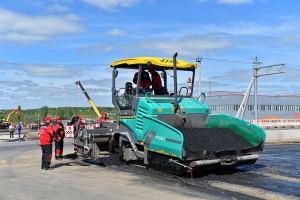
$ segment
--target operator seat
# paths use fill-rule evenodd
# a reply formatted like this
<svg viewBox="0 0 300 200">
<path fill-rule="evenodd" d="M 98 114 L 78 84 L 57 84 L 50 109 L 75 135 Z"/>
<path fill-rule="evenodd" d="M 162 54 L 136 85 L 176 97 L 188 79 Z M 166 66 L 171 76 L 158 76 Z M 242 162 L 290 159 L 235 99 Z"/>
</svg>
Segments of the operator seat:
<svg viewBox="0 0 300 200">
<path fill-rule="evenodd" d="M 123 103 L 125 107 L 130 107 L 131 109 L 132 103 L 132 96 L 134 92 L 134 90 L 131 82 L 126 82 L 125 85 L 125 91 L 123 96 L 123 100 L 122 104 Z"/>
<path fill-rule="evenodd" d="M 133 87 L 131 82 L 126 82 L 125 87 L 125 93 L 129 95 L 132 95 Z"/>
</svg>

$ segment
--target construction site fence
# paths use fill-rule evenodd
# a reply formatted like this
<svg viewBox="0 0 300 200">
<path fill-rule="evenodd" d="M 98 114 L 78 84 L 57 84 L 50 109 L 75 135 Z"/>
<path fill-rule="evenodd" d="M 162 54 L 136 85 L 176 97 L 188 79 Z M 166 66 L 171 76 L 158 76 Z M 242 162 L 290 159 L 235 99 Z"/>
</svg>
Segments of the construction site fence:
<svg viewBox="0 0 300 200">
<path fill-rule="evenodd" d="M 248 120 L 248 122 L 255 124 L 265 129 L 278 128 L 296 128 L 300 127 L 300 119 L 263 119 L 261 120 Z"/>
<path fill-rule="evenodd" d="M 65 137 L 70 137 L 68 138 L 74 137 L 74 126 L 66 126 L 64 127 L 65 129 Z M 101 126 L 98 124 L 94 124 L 96 125 L 86 125 L 85 128 L 90 129 L 100 128 L 99 127 Z"/>
</svg>

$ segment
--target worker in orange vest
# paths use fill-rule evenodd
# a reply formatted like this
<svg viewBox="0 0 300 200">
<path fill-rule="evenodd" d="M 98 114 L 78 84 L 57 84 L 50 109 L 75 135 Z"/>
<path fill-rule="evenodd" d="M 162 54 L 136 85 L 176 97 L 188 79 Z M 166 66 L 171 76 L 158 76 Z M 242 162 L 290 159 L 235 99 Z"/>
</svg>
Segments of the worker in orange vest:
<svg viewBox="0 0 300 200">
<path fill-rule="evenodd" d="M 109 121 L 110 119 L 108 116 L 107 112 L 104 111 L 102 114 L 102 118 L 101 116 L 98 121 L 99 121 L 100 128 L 101 126 L 103 125 L 101 125 L 103 121 Z"/>
<path fill-rule="evenodd" d="M 52 170 L 52 168 L 50 166 L 52 155 L 52 151 L 53 133 L 53 128 L 51 123 L 51 117 L 47 116 L 44 118 L 44 122 L 45 122 L 40 128 L 40 144 L 42 151 L 42 164 L 41 168 L 45 170 Z"/>
<path fill-rule="evenodd" d="M 55 149 L 55 159 L 58 160 L 62 160 L 63 156 L 64 136 L 65 137 L 64 125 L 61 122 L 61 118 L 60 116 L 56 116 L 55 118 L 56 124 L 55 124 L 53 129 L 54 133 Z"/>
<path fill-rule="evenodd" d="M 152 89 L 154 90 L 154 94 L 157 95 L 163 95 L 163 90 L 162 83 L 161 79 L 159 75 L 156 71 L 155 69 L 151 68 L 150 67 L 149 71 L 152 77 L 151 76 L 152 80 Z"/>
</svg>

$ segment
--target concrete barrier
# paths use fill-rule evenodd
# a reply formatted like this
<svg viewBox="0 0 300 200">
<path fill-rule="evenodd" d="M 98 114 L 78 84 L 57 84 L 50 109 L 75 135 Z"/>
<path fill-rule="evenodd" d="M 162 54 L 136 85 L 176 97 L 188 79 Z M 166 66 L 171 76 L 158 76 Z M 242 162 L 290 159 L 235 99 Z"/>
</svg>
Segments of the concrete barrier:
<svg viewBox="0 0 300 200">
<path fill-rule="evenodd" d="M 287 143 L 296 142 L 300 142 L 300 129 L 265 129 L 266 133 L 266 143 Z"/>
</svg>

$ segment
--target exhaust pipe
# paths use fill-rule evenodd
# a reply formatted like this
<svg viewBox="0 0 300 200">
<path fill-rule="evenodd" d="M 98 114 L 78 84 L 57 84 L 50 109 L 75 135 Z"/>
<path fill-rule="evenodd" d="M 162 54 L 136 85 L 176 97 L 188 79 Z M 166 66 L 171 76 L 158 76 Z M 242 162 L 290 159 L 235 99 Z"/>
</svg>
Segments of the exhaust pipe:
<svg viewBox="0 0 300 200">
<path fill-rule="evenodd" d="M 177 75 L 176 62 L 177 64 L 176 58 L 178 54 L 177 51 L 173 56 L 173 72 L 174 76 L 173 74 L 174 82 L 174 108 L 175 114 L 179 108 L 180 109 L 178 105 L 177 90 Z"/>
</svg>

